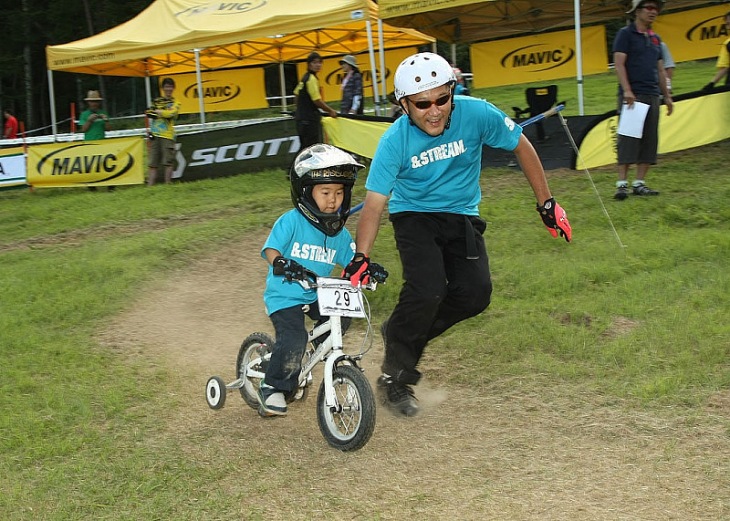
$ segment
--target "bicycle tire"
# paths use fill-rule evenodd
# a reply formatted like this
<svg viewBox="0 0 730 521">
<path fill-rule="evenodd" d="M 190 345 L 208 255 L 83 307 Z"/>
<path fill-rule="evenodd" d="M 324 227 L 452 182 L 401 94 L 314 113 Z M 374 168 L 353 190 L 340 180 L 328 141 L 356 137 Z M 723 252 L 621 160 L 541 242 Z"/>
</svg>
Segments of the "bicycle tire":
<svg viewBox="0 0 730 521">
<path fill-rule="evenodd" d="M 257 396 L 261 378 L 254 377 L 247 374 L 247 368 L 253 362 L 255 362 L 253 368 L 256 372 L 265 373 L 268 363 L 264 358 L 267 354 L 270 354 L 273 348 L 274 341 L 270 335 L 260 332 L 256 332 L 249 335 L 243 342 L 239 350 L 236 366 L 236 370 L 237 378 L 243 378 L 243 384 L 240 388 L 241 395 L 246 404 L 258 411 L 259 405 Z"/>
<path fill-rule="evenodd" d="M 335 368 L 333 374 L 333 383 L 337 400 L 337 407 L 332 409 L 325 404 L 325 385 L 323 380 L 320 386 L 317 399 L 317 413 L 319 428 L 329 445 L 342 451 L 353 451 L 362 448 L 369 440 L 375 428 L 376 416 L 376 404 L 372 389 L 365 375 L 356 367 L 349 365 L 342 365 Z"/>
</svg>

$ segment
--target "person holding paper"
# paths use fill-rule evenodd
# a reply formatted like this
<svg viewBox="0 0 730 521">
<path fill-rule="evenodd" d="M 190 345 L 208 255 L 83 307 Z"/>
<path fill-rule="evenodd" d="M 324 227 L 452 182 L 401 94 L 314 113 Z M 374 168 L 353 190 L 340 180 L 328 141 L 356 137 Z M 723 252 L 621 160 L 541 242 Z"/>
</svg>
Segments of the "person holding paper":
<svg viewBox="0 0 730 521">
<path fill-rule="evenodd" d="M 664 2 L 660 0 L 632 0 L 632 8 L 626 13 L 634 16 L 635 20 L 617 32 L 613 45 L 614 63 L 619 83 L 618 95 L 620 119 L 629 115 L 634 121 L 640 111 L 634 110 L 635 101 L 648 105 L 642 128 L 637 132 L 619 133 L 617 141 L 618 165 L 618 179 L 615 200 L 625 200 L 629 194 L 628 171 L 631 164 L 636 164 L 636 178 L 631 185 L 633 194 L 638 196 L 659 195 L 658 191 L 650 189 L 644 181 L 651 165 L 656 164 L 657 160 L 659 112 L 662 93 L 667 107 L 667 115 L 671 115 L 673 108 L 672 96 L 667 84 L 660 37 L 650 29 Z M 619 128 L 635 126 L 622 124 L 619 120 Z"/>
</svg>

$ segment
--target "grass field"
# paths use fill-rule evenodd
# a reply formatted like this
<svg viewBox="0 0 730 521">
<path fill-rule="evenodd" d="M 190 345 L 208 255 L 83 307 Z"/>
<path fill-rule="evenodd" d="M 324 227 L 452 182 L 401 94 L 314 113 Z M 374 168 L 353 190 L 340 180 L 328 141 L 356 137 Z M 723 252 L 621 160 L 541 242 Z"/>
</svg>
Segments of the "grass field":
<svg viewBox="0 0 730 521">
<path fill-rule="evenodd" d="M 439 519 L 453 508 L 452 519 L 657 519 L 668 515 L 660 477 L 664 472 L 686 488 L 669 494 L 679 509 L 676 519 L 723 519 L 730 515 L 730 332 L 728 321 L 730 234 L 729 180 L 730 147 L 723 143 L 662 157 L 648 179 L 662 196 L 616 203 L 611 199 L 615 178 L 612 167 L 591 172 L 609 215 L 606 216 L 585 172 L 549 171 L 552 192 L 567 211 L 575 232 L 572 245 L 551 238 L 540 223 L 528 185 L 514 169 L 489 169 L 483 176 L 484 200 L 482 206 L 495 289 L 492 305 L 483 316 L 458 326 L 430 345 L 423 367 L 427 381 L 443 388 L 520 405 L 528 415 L 561 402 L 560 416 L 574 417 L 581 428 L 610 420 L 612 436 L 597 439 L 594 455 L 636 442 L 636 454 L 648 453 L 654 438 L 664 440 L 648 479 L 631 473 L 631 461 L 617 462 L 615 480 L 595 488 L 578 479 L 591 465 L 590 459 L 572 460 L 572 467 L 551 469 L 546 483 L 537 468 L 557 456 L 547 444 L 539 457 L 526 457 L 520 473 L 541 478 L 531 482 L 502 474 L 517 463 L 495 458 L 472 468 L 474 434 L 465 431 L 463 440 L 440 438 L 449 421 L 428 429 L 414 422 L 411 444 L 435 458 L 448 443 L 458 475 L 449 475 L 449 459 L 421 474 L 428 484 L 411 481 L 407 471 L 383 473 L 378 454 L 386 454 L 388 445 L 376 439 L 357 455 L 334 455 L 311 425 L 293 447 L 286 423 L 271 423 L 281 437 L 278 445 L 264 441 L 267 431 L 242 434 L 258 425 L 256 416 L 210 416 L 202 396 L 206 368 L 177 364 L 141 347 L 134 355 L 100 344 L 99 335 L 117 315 L 133 308 L 138 298 L 181 276 L 205 259 L 236 244 L 255 253 L 270 224 L 290 205 L 287 182 L 280 171 L 151 188 L 123 187 L 114 192 L 52 189 L 0 191 L 0 411 L 0 517 L 7 520 L 140 519 Z M 519 434 L 490 454 L 532 448 L 560 417 L 539 424 L 516 415 L 504 423 L 487 424 L 466 412 L 455 415 L 471 429 L 498 437 L 497 425 Z M 390 281 L 371 297 L 376 323 L 388 315 L 399 289 L 399 266 L 388 224 L 382 227 L 373 258 L 391 271 Z M 576 489 L 578 500 L 554 496 L 533 497 L 551 478 Z M 634 517 L 625 512 L 610 486 L 647 507 Z M 403 422 L 389 422 L 379 415 L 378 433 L 403 432 Z M 684 453 L 681 444 L 712 431 L 711 441 Z M 429 468 L 405 446 L 400 464 Z M 321 478 L 330 472 L 349 492 L 337 494 Z M 576 447 L 575 430 L 566 426 L 560 446 Z M 448 503 L 455 482 L 466 511 Z M 524 507 L 532 501 L 553 506 L 549 512 Z M 239 295 L 249 306 L 259 307 L 258 297 Z M 241 272 L 241 277 L 263 277 L 263 272 Z M 363 182 L 358 183 L 356 200 L 363 198 Z M 620 238 L 620 245 L 609 226 L 609 216 Z M 337 468 L 349 470 L 347 479 L 337 475 Z M 155 313 L 137 322 L 157 320 Z"/>
</svg>

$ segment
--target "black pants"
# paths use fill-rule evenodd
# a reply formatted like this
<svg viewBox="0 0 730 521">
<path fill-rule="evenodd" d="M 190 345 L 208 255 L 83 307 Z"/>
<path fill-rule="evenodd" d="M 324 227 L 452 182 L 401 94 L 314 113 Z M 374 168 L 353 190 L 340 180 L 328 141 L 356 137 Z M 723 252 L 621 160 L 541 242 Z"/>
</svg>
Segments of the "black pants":
<svg viewBox="0 0 730 521">
<path fill-rule="evenodd" d="M 320 315 L 317 301 L 305 307 L 299 305 L 279 310 L 271 314 L 270 318 L 275 330 L 275 341 L 264 381 L 279 390 L 288 392 L 296 389 L 301 368 L 301 361 L 307 347 L 308 331 L 305 325 L 305 315 L 316 322 L 316 326 L 329 319 Z M 352 320 L 343 316 L 341 322 L 343 335 Z M 327 338 L 326 334 L 322 339 Z"/>
<path fill-rule="evenodd" d="M 488 258 L 482 234 L 487 224 L 479 218 L 453 214 L 405 212 L 391 215 L 396 243 L 402 261 L 404 282 L 398 301 L 387 323 L 385 358 L 382 367 L 383 372 L 403 383 L 416 384 L 421 374 L 416 368 L 428 341 L 438 336 L 456 323 L 478 314 L 489 306 L 492 289 Z"/>
<path fill-rule="evenodd" d="M 323 138 L 322 135 L 321 121 L 297 120 L 296 125 L 300 143 L 300 150 L 317 143 L 322 143 Z"/>
</svg>

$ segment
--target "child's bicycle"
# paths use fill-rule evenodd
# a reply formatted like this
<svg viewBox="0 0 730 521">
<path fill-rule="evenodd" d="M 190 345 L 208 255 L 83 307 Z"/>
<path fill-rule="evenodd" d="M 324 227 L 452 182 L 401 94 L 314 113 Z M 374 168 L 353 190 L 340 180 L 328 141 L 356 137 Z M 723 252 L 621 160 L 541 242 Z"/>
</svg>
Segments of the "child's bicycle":
<svg viewBox="0 0 730 521">
<path fill-rule="evenodd" d="M 298 387 L 286 396 L 287 402 L 305 399 L 313 382 L 312 372 L 317 363 L 324 362 L 324 372 L 317 398 L 317 414 L 320 431 L 331 446 L 343 451 L 352 451 L 362 448 L 369 440 L 374 430 L 376 418 L 376 404 L 372 389 L 359 364 L 367 350 L 361 349 L 358 354 L 346 354 L 343 350 L 341 317 L 366 318 L 368 326 L 364 344 L 369 340 L 372 345 L 369 305 L 361 289 L 375 290 L 378 282 L 384 282 L 384 278 L 375 281 L 376 275 L 372 275 L 368 284 L 354 288 L 348 279 L 321 277 L 305 269 L 304 279 L 297 281 L 307 288 L 316 288 L 321 315 L 330 319 L 308 331 L 308 347 L 303 357 Z M 238 389 L 246 403 L 254 409 L 260 409 L 257 397 L 259 385 L 263 379 L 271 356 L 274 340 L 267 333 L 257 332 L 251 334 L 243 341 L 238 354 L 236 366 L 237 379 L 226 385 L 220 377 L 214 376 L 209 379 L 206 386 L 206 400 L 212 409 L 221 409 L 225 403 L 227 389 Z"/>
</svg>

